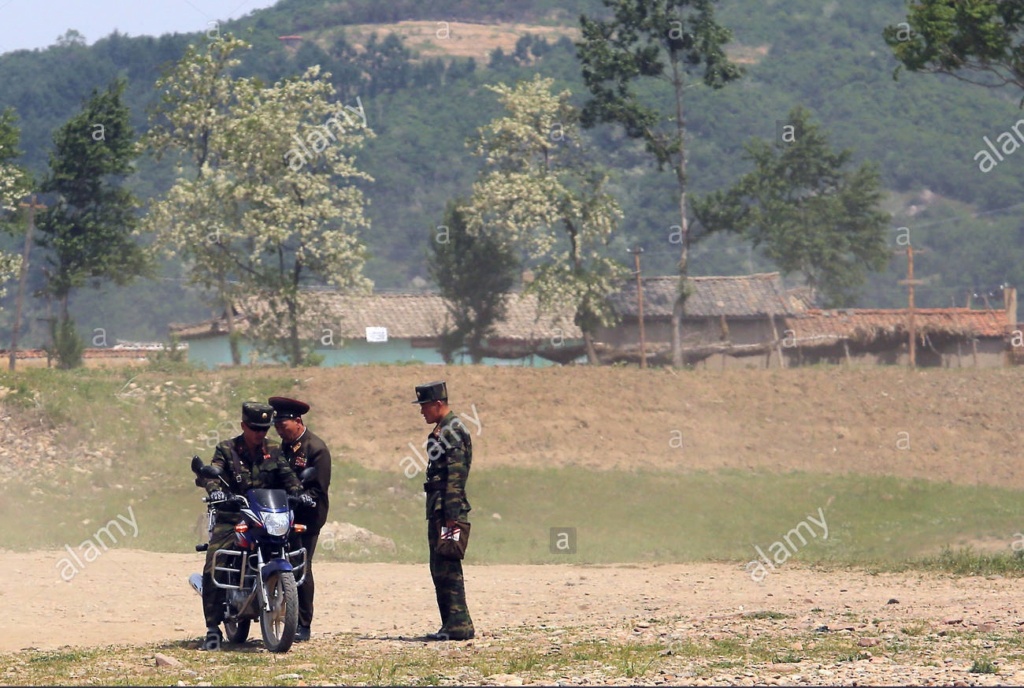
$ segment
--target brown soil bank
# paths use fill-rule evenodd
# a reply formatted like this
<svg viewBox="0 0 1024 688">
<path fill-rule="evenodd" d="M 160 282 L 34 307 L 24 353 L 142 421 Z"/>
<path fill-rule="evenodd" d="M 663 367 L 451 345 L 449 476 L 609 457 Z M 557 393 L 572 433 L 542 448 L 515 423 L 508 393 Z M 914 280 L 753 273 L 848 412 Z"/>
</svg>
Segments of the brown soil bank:
<svg viewBox="0 0 1024 688">
<path fill-rule="evenodd" d="M 414 385 L 436 379 L 447 379 L 453 408 L 464 415 L 474 438 L 474 467 L 513 465 L 536 468 L 574 465 L 596 469 L 712 470 L 726 468 L 777 472 L 798 471 L 895 475 L 961 483 L 1024 488 L 1024 468 L 1019 449 L 1021 368 L 911 371 L 897 368 L 815 368 L 784 370 L 684 371 L 660 369 L 566 367 L 545 369 L 477 367 L 370 366 L 297 371 L 298 384 L 289 391 L 314 404 L 307 422 L 335 448 L 338 457 L 383 470 L 396 470 L 404 457 L 414 454 L 408 443 L 422 444 L 426 429 L 412 401 Z"/>
</svg>

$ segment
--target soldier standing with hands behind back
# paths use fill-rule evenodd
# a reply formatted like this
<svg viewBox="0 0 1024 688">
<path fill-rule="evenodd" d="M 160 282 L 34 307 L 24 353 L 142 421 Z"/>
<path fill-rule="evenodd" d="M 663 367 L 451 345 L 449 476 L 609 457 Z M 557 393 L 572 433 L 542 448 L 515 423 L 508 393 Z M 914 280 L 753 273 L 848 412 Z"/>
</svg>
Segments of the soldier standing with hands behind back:
<svg viewBox="0 0 1024 688">
<path fill-rule="evenodd" d="M 274 411 L 274 427 L 282 441 L 281 454 L 297 475 L 307 468 L 314 468 L 317 472 L 313 479 L 302 484 L 308 493 L 315 501 L 315 507 L 300 505 L 295 511 L 296 522 L 306 526 L 308 530 L 293 537 L 307 550 L 306 576 L 302 585 L 298 587 L 299 609 L 299 620 L 295 640 L 299 642 L 310 640 L 314 606 L 313 558 L 320 532 L 327 519 L 329 507 L 328 492 L 331 476 L 331 454 L 323 440 L 305 427 L 302 417 L 310 410 L 310 405 L 304 402 L 284 397 L 272 397 L 267 401 Z"/>
<path fill-rule="evenodd" d="M 428 436 L 426 449 L 429 460 L 426 472 L 426 513 L 428 525 L 429 564 L 442 624 L 438 632 L 426 635 L 429 640 L 471 640 L 475 633 L 473 623 L 467 608 L 462 563 L 461 559 L 445 557 L 436 551 L 443 526 L 450 531 L 462 523 L 468 529 L 468 513 L 471 508 L 466 496 L 465 487 L 472 460 L 472 446 L 470 434 L 463 423 L 449 407 L 446 382 L 440 381 L 417 386 L 415 390 L 421 413 L 427 423 L 436 425 Z"/>
</svg>

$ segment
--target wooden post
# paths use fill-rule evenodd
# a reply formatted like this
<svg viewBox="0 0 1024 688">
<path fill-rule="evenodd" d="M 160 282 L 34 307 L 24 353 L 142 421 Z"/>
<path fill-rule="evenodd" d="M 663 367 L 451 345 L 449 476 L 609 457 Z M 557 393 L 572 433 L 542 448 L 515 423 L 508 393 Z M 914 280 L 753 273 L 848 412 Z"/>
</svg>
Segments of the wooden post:
<svg viewBox="0 0 1024 688">
<path fill-rule="evenodd" d="M 914 294 L 913 267 L 913 251 L 909 244 L 907 248 L 908 270 L 907 274 L 909 323 L 908 329 L 909 333 L 909 364 L 911 368 L 916 367 L 916 332 Z"/>
<path fill-rule="evenodd" d="M 642 247 L 636 247 L 628 252 L 634 256 L 637 288 L 638 310 L 639 337 L 640 341 L 640 368 L 645 370 L 646 366 L 645 333 L 645 329 L 643 305 L 643 297 L 640 262 L 640 254 L 644 252 Z"/>
<path fill-rule="evenodd" d="M 775 344 L 775 348 L 779 361 L 779 368 L 786 368 L 786 363 L 783 354 L 782 348 L 773 314 L 769 313 L 769 322 L 772 329 L 772 333 Z"/>
<path fill-rule="evenodd" d="M 36 203 L 37 197 L 33 194 L 30 203 L 20 203 L 19 207 L 28 208 L 28 220 L 22 257 L 19 273 L 19 285 L 16 300 L 14 320 L 12 326 L 12 336 L 11 349 L 9 355 L 9 371 L 15 371 L 20 332 L 20 325 L 27 279 L 30 252 L 35 226 L 35 210 L 47 207 Z"/>
<path fill-rule="evenodd" d="M 1006 286 L 1004 289 L 1004 300 L 1006 316 L 1006 324 L 1010 330 L 1015 329 L 1018 323 L 1017 318 L 1017 290 L 1013 287 Z"/>
<path fill-rule="evenodd" d="M 909 352 L 909 367 L 913 368 L 916 367 L 916 332 L 915 313 L 914 290 L 915 285 L 925 283 L 921 280 L 915 280 L 913 276 L 913 255 L 916 253 L 922 253 L 926 251 L 920 249 L 915 251 L 908 242 L 906 250 L 908 264 L 907 273 L 907 279 L 899 281 L 899 284 L 908 286 L 908 318 Z"/>
<path fill-rule="evenodd" d="M 1006 313 L 1006 332 L 1010 339 L 1010 345 L 1008 348 L 1006 357 L 1012 364 L 1012 342 L 1015 337 L 1014 333 L 1017 328 L 1017 292 L 1016 287 L 1004 286 L 1004 302 Z"/>
</svg>

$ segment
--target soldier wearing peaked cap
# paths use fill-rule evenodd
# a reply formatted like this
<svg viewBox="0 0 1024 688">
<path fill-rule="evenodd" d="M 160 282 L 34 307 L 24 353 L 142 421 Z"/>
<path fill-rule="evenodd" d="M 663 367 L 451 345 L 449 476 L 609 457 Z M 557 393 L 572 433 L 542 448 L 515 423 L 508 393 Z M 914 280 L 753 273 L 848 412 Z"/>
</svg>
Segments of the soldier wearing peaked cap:
<svg viewBox="0 0 1024 688">
<path fill-rule="evenodd" d="M 249 489 L 274 488 L 284 489 L 293 495 L 302 495 L 300 480 L 281 456 L 280 447 L 267 443 L 266 434 L 272 424 L 273 407 L 257 402 L 246 402 L 242 404 L 241 435 L 217 444 L 211 465 L 222 469 L 221 477 L 216 479 L 197 478 L 197 485 L 205 488 L 213 501 L 221 501 L 232 495 L 244 495 Z M 224 591 L 212 582 L 214 556 L 218 550 L 232 546 L 235 541 L 234 525 L 242 519 L 238 512 L 218 510 L 216 523 L 212 531 L 204 567 L 202 591 L 203 606 L 207 627 L 207 634 L 202 650 L 219 650 L 223 637 L 218 625 L 223 621 L 224 603 Z"/>
<path fill-rule="evenodd" d="M 426 448 L 429 459 L 426 474 L 426 514 L 428 525 L 429 564 L 442 624 L 438 632 L 426 635 L 430 640 L 467 640 L 474 638 L 475 630 L 467 607 L 462 564 L 461 559 L 442 556 L 436 549 L 444 527 L 448 532 L 460 527 L 468 537 L 468 514 L 471 508 L 466 495 L 466 484 L 472 461 L 472 444 L 470 434 L 458 416 L 449 408 L 447 387 L 444 380 L 417 386 L 415 403 L 420 405 L 420 411 L 426 422 L 435 426 L 428 436 Z"/>
<path fill-rule="evenodd" d="M 282 440 L 282 455 L 297 475 L 307 468 L 314 468 L 316 473 L 313 479 L 303 485 L 316 502 L 315 507 L 299 506 L 295 512 L 296 522 L 307 526 L 307 530 L 294 536 L 307 552 L 307 568 L 305 582 L 298 588 L 299 606 L 299 624 L 295 641 L 309 641 L 314 611 L 314 598 L 315 592 L 313 558 L 321 529 L 326 522 L 329 509 L 328 493 L 331 477 L 331 454 L 324 441 L 306 427 L 302 418 L 310 409 L 310 405 L 301 401 L 284 397 L 271 397 L 268 401 L 274 412 L 274 428 Z"/>
</svg>

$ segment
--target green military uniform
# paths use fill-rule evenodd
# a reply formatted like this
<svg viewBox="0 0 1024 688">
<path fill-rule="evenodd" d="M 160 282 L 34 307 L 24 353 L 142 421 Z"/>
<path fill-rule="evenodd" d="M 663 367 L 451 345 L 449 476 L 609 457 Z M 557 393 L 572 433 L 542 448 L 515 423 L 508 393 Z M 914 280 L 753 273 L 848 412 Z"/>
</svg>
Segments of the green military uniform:
<svg viewBox="0 0 1024 688">
<path fill-rule="evenodd" d="M 470 433 L 455 413 L 449 411 L 428 436 L 426 450 L 429 459 L 426 474 L 426 514 L 428 525 L 429 564 L 442 624 L 437 635 L 455 639 L 466 639 L 474 637 L 474 626 L 467 607 L 462 564 L 461 560 L 443 558 L 435 552 L 441 526 L 447 521 L 468 522 L 468 514 L 471 508 L 466 495 L 466 484 L 472 461 L 472 443 Z M 433 391 L 434 397 L 447 398 L 447 391 L 441 382 L 442 387 Z M 421 390 L 430 386 L 417 387 L 417 394 L 422 398 Z"/>
<path fill-rule="evenodd" d="M 313 558 L 321 529 L 326 522 L 329 509 L 328 493 L 331 477 L 331 454 L 324 441 L 306 427 L 303 433 L 295 442 L 282 442 L 282 455 L 297 476 L 309 467 L 315 469 L 316 475 L 302 485 L 317 504 L 313 507 L 298 505 L 295 510 L 295 521 L 308 527 L 306 532 L 293 534 L 294 544 L 304 546 L 307 554 L 305 580 L 298 590 L 300 628 L 309 628 L 313 620 L 315 588 L 313 573 Z M 303 402 L 282 397 L 272 397 L 268 402 L 275 410 L 275 419 L 288 418 L 299 418 L 309 410 L 309 405 Z"/>
<path fill-rule="evenodd" d="M 208 493 L 220 490 L 230 494 L 243 495 L 250 489 L 285 489 L 290 495 L 298 495 L 303 491 L 298 478 L 281 455 L 279 447 L 269 444 L 265 441 L 256 456 L 250 454 L 241 435 L 217 445 L 211 465 L 219 467 L 228 487 L 219 479 L 207 479 L 202 481 Z M 219 625 L 223 620 L 223 608 L 224 590 L 215 586 L 212 579 L 215 553 L 221 549 L 233 546 L 235 542 L 234 526 L 243 519 L 240 513 L 218 509 L 216 523 L 212 532 L 204 568 L 202 592 L 204 613 L 208 627 Z"/>
</svg>

